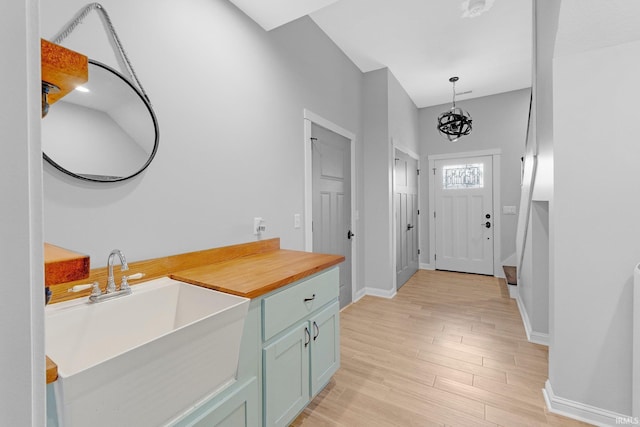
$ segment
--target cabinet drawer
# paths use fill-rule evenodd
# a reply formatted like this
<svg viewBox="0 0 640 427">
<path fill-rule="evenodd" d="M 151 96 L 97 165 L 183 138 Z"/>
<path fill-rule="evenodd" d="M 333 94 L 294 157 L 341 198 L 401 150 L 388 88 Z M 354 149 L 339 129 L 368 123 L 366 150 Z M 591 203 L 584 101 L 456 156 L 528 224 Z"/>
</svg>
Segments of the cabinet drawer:
<svg viewBox="0 0 640 427">
<path fill-rule="evenodd" d="M 306 280 L 285 290 L 263 299 L 263 338 L 265 342 L 278 333 L 339 296 L 339 273 L 338 268 L 334 268 Z"/>
</svg>

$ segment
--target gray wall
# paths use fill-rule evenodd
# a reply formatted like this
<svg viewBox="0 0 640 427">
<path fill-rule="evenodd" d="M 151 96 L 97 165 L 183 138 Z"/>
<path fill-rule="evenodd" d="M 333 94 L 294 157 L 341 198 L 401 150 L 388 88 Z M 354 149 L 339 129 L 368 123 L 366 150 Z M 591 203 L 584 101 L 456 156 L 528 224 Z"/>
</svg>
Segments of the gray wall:
<svg viewBox="0 0 640 427">
<path fill-rule="evenodd" d="M 131 261 L 255 240 L 251 229 L 254 216 L 265 217 L 267 230 L 263 238 L 280 237 L 284 248 L 304 249 L 303 228 L 294 229 L 293 214 L 303 214 L 303 128 L 304 107 L 361 137 L 362 73 L 309 18 L 303 18 L 268 33 L 226 1 L 213 0 L 124 2 L 107 0 L 103 3 L 154 106 L 160 126 L 160 148 L 154 161 L 141 176 L 120 184 L 91 184 L 70 179 L 45 165 L 45 240 L 92 255 L 92 268 L 104 265 L 110 249 L 121 248 Z M 85 54 L 117 68 L 104 30 L 95 12 L 62 44 Z M 86 2 L 81 0 L 42 1 L 42 37 L 52 37 Z M 362 210 L 362 170 L 358 171 L 357 209 Z M 361 140 L 356 155 L 362 159 Z"/>
<path fill-rule="evenodd" d="M 363 126 L 364 138 L 364 227 L 366 243 L 365 252 L 365 286 L 368 293 L 383 296 L 392 296 L 395 292 L 395 255 L 393 251 L 393 215 L 392 178 L 394 153 L 392 144 L 396 143 L 400 148 L 413 153 L 419 153 L 417 108 L 395 77 L 386 67 L 364 74 Z"/>
<path fill-rule="evenodd" d="M 521 163 L 520 159 L 524 151 L 530 95 L 530 88 L 505 93 L 456 102 L 458 106 L 469 112 L 473 120 L 473 130 L 471 134 L 462 138 L 457 143 L 452 143 L 440 135 L 436 128 L 437 116 L 450 108 L 451 104 L 419 109 L 419 121 L 420 149 L 422 165 L 427 165 L 427 155 L 446 154 L 493 149 L 501 149 L 501 205 L 518 206 L 520 197 Z M 516 215 L 502 215 L 502 212 L 495 212 L 501 216 L 501 236 L 502 260 L 515 253 Z M 420 215 L 421 241 L 426 243 L 421 247 L 420 263 L 429 263 L 430 256 L 428 244 L 429 240 L 428 215 Z M 431 175 L 422 173 L 421 178 L 421 205 L 424 212 L 430 212 L 428 201 L 428 180 Z"/>
<path fill-rule="evenodd" d="M 640 156 L 640 145 L 633 142 L 637 120 L 637 99 L 640 93 L 637 77 L 640 73 L 640 40 L 558 57 L 554 60 L 554 211 L 552 215 L 554 231 L 550 242 L 555 251 L 555 264 L 553 268 L 551 344 L 549 358 L 549 380 L 556 396 L 620 414 L 631 414 L 631 389 L 632 301 L 633 271 L 640 255 L 640 234 L 638 186 L 638 160 Z M 614 108 L 617 126 L 610 126 L 608 119 Z M 564 16 L 571 20 L 576 10 L 569 9 Z"/>
</svg>

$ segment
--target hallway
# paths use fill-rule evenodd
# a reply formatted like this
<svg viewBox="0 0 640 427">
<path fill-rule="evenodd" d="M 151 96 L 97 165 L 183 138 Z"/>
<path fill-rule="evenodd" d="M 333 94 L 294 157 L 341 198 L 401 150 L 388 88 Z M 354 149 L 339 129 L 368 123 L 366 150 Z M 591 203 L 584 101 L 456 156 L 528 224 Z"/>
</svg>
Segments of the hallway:
<svg viewBox="0 0 640 427">
<path fill-rule="evenodd" d="M 329 384 L 294 422 L 294 426 L 434 426 L 438 425 L 493 426 L 532 425 L 571 426 L 588 425 L 547 412 L 541 390 L 547 377 L 548 348 L 527 341 L 515 300 L 510 299 L 504 281 L 493 277 L 437 271 L 419 270 L 392 300 L 366 296 L 341 312 L 341 367 Z"/>
</svg>

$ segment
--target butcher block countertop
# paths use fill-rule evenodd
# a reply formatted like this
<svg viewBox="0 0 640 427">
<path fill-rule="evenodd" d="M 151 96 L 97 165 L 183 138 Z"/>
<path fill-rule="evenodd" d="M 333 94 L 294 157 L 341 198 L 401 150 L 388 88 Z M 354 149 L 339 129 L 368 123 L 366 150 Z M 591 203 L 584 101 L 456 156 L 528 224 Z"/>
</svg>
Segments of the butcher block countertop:
<svg viewBox="0 0 640 427">
<path fill-rule="evenodd" d="M 246 256 L 227 261 L 202 266 L 174 273 L 169 276 L 173 279 L 248 298 L 255 298 L 340 263 L 344 261 L 345 257 L 338 255 L 321 254 L 279 249 L 273 251 Z"/>
<path fill-rule="evenodd" d="M 276 238 L 266 240 L 212 249 L 129 263 L 130 271 L 134 273 L 145 273 L 144 281 L 129 283 L 132 285 L 160 277 L 168 276 L 177 280 L 248 298 L 255 298 L 338 264 L 345 260 L 345 256 L 313 253 L 280 249 L 280 240 Z M 53 292 L 52 304 L 73 298 L 87 298 L 91 290 L 74 293 L 67 292 L 73 285 L 98 281 L 103 285 L 107 275 L 107 267 L 92 269 L 88 278 L 52 286 Z M 47 357 L 47 383 L 57 380 L 57 365 Z"/>
</svg>

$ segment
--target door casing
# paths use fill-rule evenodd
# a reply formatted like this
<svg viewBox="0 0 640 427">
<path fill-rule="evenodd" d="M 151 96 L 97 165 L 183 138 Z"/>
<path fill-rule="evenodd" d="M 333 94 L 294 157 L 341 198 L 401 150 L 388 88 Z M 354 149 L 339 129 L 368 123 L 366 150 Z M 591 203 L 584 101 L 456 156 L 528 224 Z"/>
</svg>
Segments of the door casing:
<svg viewBox="0 0 640 427">
<path fill-rule="evenodd" d="M 357 274 L 357 253 L 359 233 L 357 225 L 358 219 L 358 214 L 355 208 L 357 199 L 356 184 L 356 139 L 355 134 L 318 115 L 307 109 L 303 109 L 304 125 L 304 243 L 305 251 L 312 252 L 313 248 L 312 217 L 313 208 L 312 203 L 313 192 L 312 183 L 312 149 L 311 145 L 312 129 L 313 123 L 338 134 L 349 140 L 350 150 L 351 202 L 350 210 L 351 214 L 351 229 L 354 233 L 354 239 L 351 245 L 351 290 L 352 302 L 356 302 Z"/>
<path fill-rule="evenodd" d="M 501 168 L 501 149 L 489 149 L 476 151 L 431 155 L 427 157 L 429 166 L 428 174 L 429 192 L 429 212 L 428 216 L 429 230 L 429 269 L 435 269 L 435 251 L 436 247 L 434 214 L 435 210 L 435 185 L 433 172 L 436 160 L 445 160 L 470 157 L 485 156 L 492 156 L 493 160 L 493 205 L 494 219 L 493 223 L 494 231 L 493 260 L 494 260 L 493 271 L 493 276 L 503 277 L 501 267 L 502 262 L 501 257 L 501 201 L 500 190 Z"/>
</svg>

